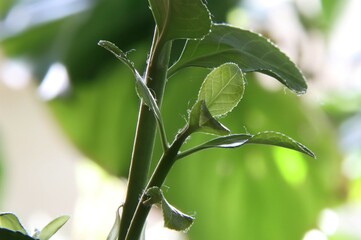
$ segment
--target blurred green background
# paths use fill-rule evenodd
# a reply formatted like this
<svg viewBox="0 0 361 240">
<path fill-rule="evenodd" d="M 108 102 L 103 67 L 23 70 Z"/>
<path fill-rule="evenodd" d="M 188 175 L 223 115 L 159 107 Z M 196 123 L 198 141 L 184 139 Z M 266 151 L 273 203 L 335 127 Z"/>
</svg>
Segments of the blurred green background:
<svg viewBox="0 0 361 240">
<path fill-rule="evenodd" d="M 259 146 L 249 146 L 234 150 L 210 150 L 198 153 L 177 163 L 167 179 L 165 193 L 170 202 L 187 213 L 196 213 L 196 222 L 187 235 L 188 239 L 224 239 L 273 240 L 288 239 L 321 240 L 325 239 L 342 240 L 360 239 L 355 235 L 336 230 L 330 234 L 320 224 L 320 215 L 326 208 L 335 213 L 339 207 L 350 202 L 360 201 L 361 193 L 355 186 L 360 185 L 361 174 L 354 177 L 347 176 L 343 170 L 349 155 L 353 156 L 355 167 L 360 166 L 360 148 L 352 146 L 358 138 L 352 138 L 348 145 L 344 123 L 354 118 L 359 119 L 360 91 L 351 92 L 347 89 L 331 88 L 332 84 L 324 80 L 325 65 L 317 63 L 317 52 L 314 47 L 327 47 L 332 32 L 348 1 L 276 1 L 272 4 L 266 1 L 208 0 L 208 6 L 215 22 L 225 22 L 256 30 L 277 42 L 299 65 L 309 79 L 310 96 L 297 96 L 280 86 L 276 80 L 248 74 L 245 96 L 237 108 L 221 121 L 234 132 L 256 132 L 266 130 L 280 131 L 303 143 L 315 152 L 317 160 L 289 150 Z M 56 121 L 68 138 L 83 154 L 113 175 L 126 178 L 129 165 L 139 104 L 135 91 L 131 73 L 113 57 L 96 44 L 101 39 L 112 41 L 125 51 L 134 50 L 128 54 L 140 71 L 144 70 L 154 25 L 147 1 L 133 0 L 32 1 L 8 1 L 0 1 L 0 49 L 3 59 L 21 59 L 30 65 L 40 94 L 55 117 Z M 200 85 L 208 70 L 187 69 L 173 77 L 168 82 L 162 110 L 167 131 L 170 139 L 184 124 L 188 109 L 196 99 Z M 53 63 L 61 63 L 68 73 L 70 83 L 53 94 L 46 93 L 46 80 Z M 294 31 L 286 32 L 295 42 L 285 39 L 279 22 L 289 25 Z M 196 135 L 187 142 L 187 147 L 202 142 L 208 136 Z M 173 62 L 181 50 L 183 41 L 174 43 Z M 288 14 L 277 14 L 276 3 L 285 5 Z M 157 143 L 153 159 L 160 157 L 161 149 Z M 351 129 L 357 130 L 361 128 L 355 119 Z M 6 176 L 0 182 L 6 184 Z M 300 37 L 310 41 L 301 42 Z"/>
</svg>

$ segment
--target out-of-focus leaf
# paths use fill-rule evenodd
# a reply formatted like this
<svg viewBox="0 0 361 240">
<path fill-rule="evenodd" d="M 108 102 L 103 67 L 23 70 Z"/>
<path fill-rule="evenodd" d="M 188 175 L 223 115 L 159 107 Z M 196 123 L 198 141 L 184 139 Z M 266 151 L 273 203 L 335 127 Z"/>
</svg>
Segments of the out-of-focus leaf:
<svg viewBox="0 0 361 240">
<path fill-rule="evenodd" d="M 208 34 L 211 26 L 210 14 L 205 4 L 200 0 L 148 0 L 159 31 L 159 35 L 162 40 L 165 41 L 176 39 L 193 38 L 201 38 Z"/>
<path fill-rule="evenodd" d="M 12 213 L 0 213 L 0 228 L 5 228 L 9 230 L 17 232 L 21 232 L 23 234 L 27 235 L 27 233 L 25 229 L 20 222 L 16 215 Z"/>
<path fill-rule="evenodd" d="M 183 68 L 192 66 L 199 67 L 214 68 L 226 62 L 232 62 L 237 64 L 244 73 L 257 71 L 266 74 L 275 78 L 294 92 L 301 94 L 306 92 L 307 86 L 303 75 L 293 62 L 272 43 L 268 40 L 258 34 L 226 25 L 217 24 L 212 26 L 212 31 L 204 39 L 198 40 L 189 40 L 186 45 L 180 58 L 169 70 L 169 76 Z"/>
<path fill-rule="evenodd" d="M 217 117 L 224 115 L 231 111 L 238 104 L 242 97 L 244 92 L 244 80 L 243 75 L 241 71 L 237 65 L 232 63 L 226 63 L 216 68 L 207 76 L 202 85 L 198 95 L 198 100 L 204 100 L 207 107 L 212 116 Z"/>
<path fill-rule="evenodd" d="M 49 240 L 64 224 L 69 220 L 69 216 L 61 216 L 53 220 L 44 227 L 41 231 L 38 238 L 40 240 Z"/>
<path fill-rule="evenodd" d="M 0 226 L 0 239 L 9 240 L 37 240 L 29 236 L 17 231 L 13 231 L 5 228 L 1 228 Z"/>
<path fill-rule="evenodd" d="M 266 132 L 261 132 L 251 137 L 246 143 L 250 143 L 261 144 L 278 146 L 295 150 L 303 153 L 309 155 L 309 156 L 314 158 L 316 157 L 314 153 L 305 146 L 289 137 L 281 133 L 277 132 L 269 131 L 264 131 Z"/>
<path fill-rule="evenodd" d="M 322 5 L 323 25 L 326 25 L 326 30 L 330 31 L 332 28 L 332 27 L 336 22 L 345 5 L 347 4 L 347 1 L 337 0 L 331 1 L 325 0 L 321 0 L 323 1 L 320 1 Z"/>
<path fill-rule="evenodd" d="M 137 70 L 135 69 L 134 64 L 127 56 L 127 54 L 125 53 L 120 49 L 113 43 L 105 40 L 100 40 L 98 43 L 98 45 L 104 48 L 110 52 L 117 58 L 127 66 L 132 72 L 137 80 L 138 80 L 139 77 L 141 80 L 141 77 Z"/>
<path fill-rule="evenodd" d="M 226 135 L 230 133 L 230 130 L 223 125 L 212 116 L 207 107 L 204 101 L 205 100 L 202 100 L 195 103 L 190 112 L 189 119 L 189 125 L 193 130 L 193 131 L 206 133 L 218 135 Z"/>
<path fill-rule="evenodd" d="M 118 209 L 117 207 L 116 216 L 116 218 L 112 228 L 108 236 L 107 235 L 107 240 L 118 240 L 120 227 L 120 223 L 121 221 L 119 211 L 120 207 L 122 207 L 121 205 Z"/>
<path fill-rule="evenodd" d="M 161 189 L 157 187 L 151 187 L 151 188 L 147 190 L 146 195 L 150 198 L 143 204 L 161 204 L 163 213 L 164 225 L 167 228 L 179 231 L 186 231 L 190 228 L 193 223 L 194 219 L 194 217 L 188 215 L 183 213 L 168 203 L 163 194 Z"/>
</svg>

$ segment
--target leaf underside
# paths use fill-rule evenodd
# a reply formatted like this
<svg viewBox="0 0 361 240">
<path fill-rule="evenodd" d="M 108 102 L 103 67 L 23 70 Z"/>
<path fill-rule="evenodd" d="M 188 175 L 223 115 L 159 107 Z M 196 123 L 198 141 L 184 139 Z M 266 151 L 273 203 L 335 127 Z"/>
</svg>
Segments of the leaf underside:
<svg viewBox="0 0 361 240">
<path fill-rule="evenodd" d="M 211 24 L 210 13 L 205 4 L 200 0 L 148 0 L 158 29 L 160 38 L 164 41 L 179 39 L 192 39 L 201 38 L 210 32 Z"/>
<path fill-rule="evenodd" d="M 271 145 L 291 149 L 305 154 L 313 158 L 316 158 L 315 154 L 309 149 L 305 146 L 282 133 L 271 131 L 264 131 L 266 132 L 261 132 L 254 135 L 246 134 L 232 134 L 225 136 L 218 137 L 200 145 L 190 149 L 183 152 L 178 155 L 178 159 L 183 158 L 189 155 L 202 150 L 212 148 L 237 148 L 242 146 L 246 144 L 256 144 Z"/>
<path fill-rule="evenodd" d="M 300 71 L 292 61 L 272 43 L 267 39 L 256 33 L 223 24 L 214 24 L 211 33 L 201 40 L 189 40 L 186 45 L 180 58 L 169 70 L 169 77 L 181 69 L 187 67 L 197 67 L 214 68 L 226 62 L 232 62 L 237 64 L 244 73 L 251 72 L 260 72 L 275 78 L 291 90 L 299 94 L 305 93 L 307 89 L 305 78 Z"/>
<path fill-rule="evenodd" d="M 154 204 L 161 204 L 163 213 L 164 225 L 165 227 L 178 231 L 186 231 L 190 228 L 193 223 L 194 219 L 194 217 L 188 215 L 183 213 L 168 203 L 163 194 L 161 189 L 157 187 L 151 187 L 146 191 L 146 195 L 150 198 L 144 202 L 143 203 L 149 205 Z"/>
</svg>

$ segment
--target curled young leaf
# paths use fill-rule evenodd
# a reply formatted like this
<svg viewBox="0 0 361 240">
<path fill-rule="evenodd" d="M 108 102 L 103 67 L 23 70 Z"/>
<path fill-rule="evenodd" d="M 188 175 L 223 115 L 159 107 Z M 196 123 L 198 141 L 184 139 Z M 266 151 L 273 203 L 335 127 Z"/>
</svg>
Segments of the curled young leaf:
<svg viewBox="0 0 361 240">
<path fill-rule="evenodd" d="M 203 99 L 200 101 L 196 102 L 194 106 L 192 108 L 189 117 L 189 126 L 196 132 L 200 132 L 218 135 L 226 135 L 230 133 L 230 130 L 223 125 L 212 116 L 207 107 Z"/>
<path fill-rule="evenodd" d="M 170 229 L 172 229 L 178 231 L 188 231 L 194 221 L 194 217 L 191 216 L 183 213 L 171 205 L 165 200 L 167 199 L 163 199 L 162 204 L 163 215 L 164 221 L 164 226 Z"/>
<path fill-rule="evenodd" d="M 161 189 L 157 187 L 152 187 L 147 190 L 145 194 L 149 197 L 148 198 L 143 204 L 149 205 L 154 204 L 161 204 L 163 213 L 164 225 L 167 228 L 179 231 L 186 231 L 190 228 L 193 223 L 194 219 L 194 217 L 188 215 L 183 213 L 168 203 L 163 194 Z"/>
<path fill-rule="evenodd" d="M 123 51 L 118 48 L 115 44 L 105 40 L 98 41 L 98 46 L 101 46 L 112 53 L 115 56 L 129 68 L 132 72 L 134 74 L 136 90 L 138 96 L 143 102 L 145 104 L 150 108 L 154 115 L 157 121 L 158 126 L 160 131 L 163 147 L 165 150 L 168 146 L 164 126 L 160 111 L 158 106 L 156 100 L 150 90 L 145 83 L 143 79 L 135 68 L 133 62 L 131 62 Z"/>
<path fill-rule="evenodd" d="M 207 35 L 204 39 L 198 40 L 188 40 L 188 41 L 179 60 L 169 69 L 168 75 L 171 76 L 179 70 L 186 67 L 199 67 L 214 68 L 225 62 L 233 62 L 237 64 L 244 73 L 257 71 L 268 75 L 275 78 L 291 90 L 299 94 L 305 93 L 307 89 L 305 78 L 300 71 L 292 61 L 272 43 L 267 39 L 253 32 L 222 24 L 216 24 L 212 26 L 211 33 Z"/>
<path fill-rule="evenodd" d="M 120 220 L 119 209 L 123 206 L 121 205 L 118 209 L 117 207 L 116 214 L 116 218 L 112 228 L 110 232 L 107 237 L 107 240 L 118 240 L 120 227 L 121 218 Z"/>
</svg>

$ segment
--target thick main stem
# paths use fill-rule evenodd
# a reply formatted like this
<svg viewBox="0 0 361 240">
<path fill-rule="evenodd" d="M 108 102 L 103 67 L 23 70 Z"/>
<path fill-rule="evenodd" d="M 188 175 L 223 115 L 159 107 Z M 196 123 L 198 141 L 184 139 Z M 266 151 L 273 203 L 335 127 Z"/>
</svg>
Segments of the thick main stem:
<svg viewBox="0 0 361 240">
<path fill-rule="evenodd" d="M 123 209 L 119 234 L 119 240 L 125 239 L 132 219 L 138 203 L 139 199 L 143 192 L 147 183 L 148 176 L 154 144 L 156 128 L 156 122 L 152 112 L 150 111 L 148 107 L 141 103 L 138 119 L 136 134 L 134 142 L 133 150 L 130 169 L 128 180 L 127 194 Z M 160 105 L 163 97 L 166 80 L 171 48 L 172 43 L 170 41 L 164 44 L 157 44 L 157 32 L 155 29 L 155 32 L 145 78 L 148 86 L 154 93 L 159 105 Z"/>
<path fill-rule="evenodd" d="M 162 185 L 171 168 L 174 164 L 177 158 L 177 155 L 182 145 L 190 133 L 189 129 L 186 127 L 182 132 L 177 135 L 176 140 L 172 144 L 168 150 L 164 153 L 157 166 L 152 176 L 151 177 L 146 189 L 148 189 L 152 187 L 156 187 L 161 188 Z M 138 240 L 142 231 L 145 222 L 149 212 L 151 208 L 151 206 L 142 203 L 148 199 L 144 192 L 139 201 L 132 221 L 125 240 Z"/>
</svg>

